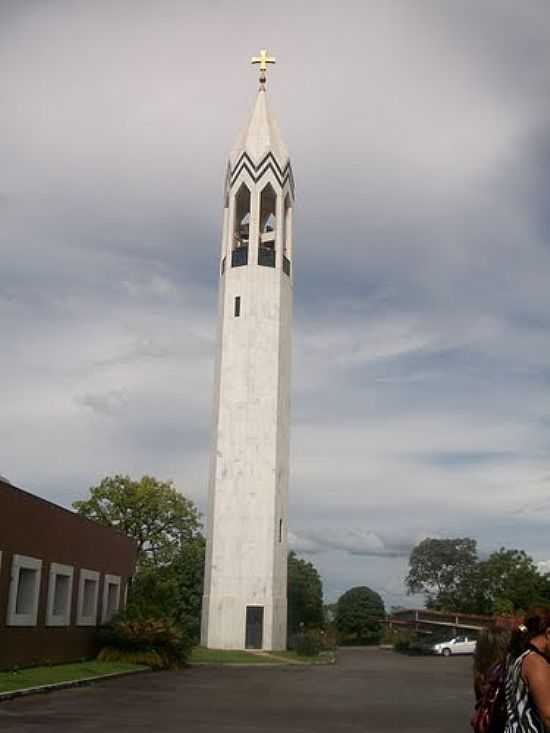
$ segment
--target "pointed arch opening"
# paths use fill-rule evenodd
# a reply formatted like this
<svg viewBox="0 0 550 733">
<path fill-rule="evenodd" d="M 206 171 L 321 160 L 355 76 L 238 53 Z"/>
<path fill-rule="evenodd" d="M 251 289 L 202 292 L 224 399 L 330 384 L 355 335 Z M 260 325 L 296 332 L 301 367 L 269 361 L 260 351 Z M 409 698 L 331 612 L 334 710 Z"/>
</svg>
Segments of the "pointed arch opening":
<svg viewBox="0 0 550 733">
<path fill-rule="evenodd" d="M 276 253 L 276 239 L 277 225 L 276 216 L 277 196 L 271 184 L 269 182 L 260 193 L 260 226 L 258 248 L 258 264 L 264 266 L 275 267 Z"/>
<path fill-rule="evenodd" d="M 250 230 L 251 194 L 249 189 L 244 182 L 242 183 L 235 197 L 234 204 L 234 221 L 232 243 L 232 267 L 246 265 L 248 262 L 248 254 Z"/>
<path fill-rule="evenodd" d="M 283 234 L 283 270 L 289 277 L 291 272 L 291 247 L 292 225 L 292 204 L 289 194 L 286 194 L 284 202 L 284 211 Z"/>
</svg>

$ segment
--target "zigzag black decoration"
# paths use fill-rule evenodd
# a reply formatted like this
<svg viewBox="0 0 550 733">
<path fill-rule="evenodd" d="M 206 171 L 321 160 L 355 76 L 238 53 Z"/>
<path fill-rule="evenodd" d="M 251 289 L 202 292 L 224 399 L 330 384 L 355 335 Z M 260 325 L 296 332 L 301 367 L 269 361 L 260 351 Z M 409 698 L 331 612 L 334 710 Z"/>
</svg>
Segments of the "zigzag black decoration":
<svg viewBox="0 0 550 733">
<path fill-rule="evenodd" d="M 257 183 L 267 170 L 271 170 L 281 187 L 289 180 L 291 188 L 294 197 L 294 180 L 290 163 L 289 161 L 282 170 L 272 152 L 268 152 L 257 165 L 254 162 L 245 150 L 241 155 L 231 170 L 230 185 L 232 185 L 243 170 L 246 170 L 254 182 Z"/>
</svg>

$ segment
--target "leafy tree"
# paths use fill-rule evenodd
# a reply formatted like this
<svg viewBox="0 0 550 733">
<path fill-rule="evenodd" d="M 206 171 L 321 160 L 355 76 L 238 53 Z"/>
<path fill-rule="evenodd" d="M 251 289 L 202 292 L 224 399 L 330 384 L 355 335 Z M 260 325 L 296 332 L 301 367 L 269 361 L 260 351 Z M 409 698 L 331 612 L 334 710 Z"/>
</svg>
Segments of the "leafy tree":
<svg viewBox="0 0 550 733">
<path fill-rule="evenodd" d="M 351 637 L 359 643 L 371 643 L 379 640 L 382 633 L 382 622 L 385 617 L 385 609 L 383 601 L 379 594 L 366 586 L 359 586 L 349 590 L 340 597 L 337 603 L 336 616 L 336 627 L 341 634 Z"/>
<path fill-rule="evenodd" d="M 204 537 L 198 536 L 184 546 L 175 563 L 175 571 L 177 579 L 177 617 L 180 622 L 186 625 L 193 639 L 198 640 L 200 636 L 200 631 L 202 600 L 204 589 L 206 542 Z"/>
<path fill-rule="evenodd" d="M 138 481 L 133 480 L 128 476 L 117 475 L 103 479 L 100 484 L 90 489 L 90 499 L 74 502 L 73 507 L 78 513 L 99 523 L 119 530 L 136 541 L 138 546 L 138 566 L 140 570 L 149 565 L 157 568 L 173 562 L 185 545 L 199 535 L 201 526 L 200 515 L 193 502 L 179 493 L 170 481 L 161 481 L 153 477 L 145 475 Z"/>
<path fill-rule="evenodd" d="M 322 626 L 323 622 L 323 604 L 322 583 L 319 573 L 312 563 L 297 557 L 295 551 L 290 551 L 288 557 L 288 634 L 294 634 L 299 630 L 302 624 L 306 627 Z"/>
<path fill-rule="evenodd" d="M 473 608 L 465 608 L 472 605 L 477 608 L 484 603 L 483 597 L 478 597 L 480 588 L 478 580 L 479 569 L 476 541 L 470 538 L 436 539 L 428 537 L 413 548 L 409 561 L 409 572 L 405 580 L 408 593 L 425 593 L 428 608 L 473 612 Z"/>
<path fill-rule="evenodd" d="M 542 575 L 531 557 L 521 550 L 503 548 L 493 553 L 484 562 L 478 559 L 475 540 L 469 538 L 447 539 L 429 539 L 418 544 L 412 551 L 409 562 L 409 573 L 405 581 L 408 591 L 425 593 L 428 608 L 469 613 L 494 614 L 511 614 L 550 600 L 550 579 Z"/>
<path fill-rule="evenodd" d="M 164 618 L 184 625 L 193 639 L 198 641 L 204 577 L 205 541 L 201 533 L 200 515 L 194 504 L 175 489 L 172 483 L 145 476 L 136 481 L 127 476 L 116 475 L 102 480 L 100 484 L 90 489 L 90 498 L 72 504 L 79 514 L 121 531 L 136 540 L 138 547 L 138 568 L 130 590 L 128 601 L 129 612 L 147 616 Z"/>
<path fill-rule="evenodd" d="M 492 612 L 501 613 L 511 613 L 527 609 L 544 600 L 545 580 L 538 570 L 533 559 L 522 550 L 501 548 L 492 553 L 486 561 L 480 563 L 480 575 Z"/>
<path fill-rule="evenodd" d="M 204 576 L 205 554 L 205 539 L 200 535 L 187 542 L 172 563 L 158 567 L 147 566 L 138 573 L 133 582 L 129 597 L 129 608 L 138 612 L 142 616 L 165 617 L 184 625 L 193 641 L 199 641 Z"/>
<path fill-rule="evenodd" d="M 541 576 L 540 596 L 542 605 L 550 605 L 550 573 L 546 573 Z"/>
</svg>

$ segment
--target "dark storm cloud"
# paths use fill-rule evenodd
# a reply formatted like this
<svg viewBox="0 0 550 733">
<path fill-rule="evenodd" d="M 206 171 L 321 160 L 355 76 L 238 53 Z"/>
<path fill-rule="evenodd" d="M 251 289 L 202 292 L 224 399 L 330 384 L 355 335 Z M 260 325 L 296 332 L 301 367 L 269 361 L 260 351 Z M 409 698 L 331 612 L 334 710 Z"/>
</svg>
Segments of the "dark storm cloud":
<svg viewBox="0 0 550 733">
<path fill-rule="evenodd" d="M 218 258 L 225 157 L 253 102 L 256 73 L 246 65 L 258 46 L 268 46 L 280 58 L 270 80 L 271 100 L 291 152 L 297 182 L 295 328 L 291 519 L 296 548 L 315 553 L 330 597 L 359 582 L 374 585 L 391 603 L 401 600 L 409 546 L 426 535 L 476 534 L 484 551 L 508 542 L 548 559 L 542 528 L 550 516 L 548 503 L 550 250 L 549 237 L 550 16 L 546 0 L 520 5 L 512 0 L 399 2 L 282 4 L 276 14 L 269 3 L 85 2 L 17 3 L 0 4 L 0 167 L 0 306 L 2 413 L 0 424 L 0 470 L 14 481 L 66 505 L 83 494 L 89 485 L 110 472 L 151 473 L 174 480 L 204 509 L 215 331 Z"/>
</svg>

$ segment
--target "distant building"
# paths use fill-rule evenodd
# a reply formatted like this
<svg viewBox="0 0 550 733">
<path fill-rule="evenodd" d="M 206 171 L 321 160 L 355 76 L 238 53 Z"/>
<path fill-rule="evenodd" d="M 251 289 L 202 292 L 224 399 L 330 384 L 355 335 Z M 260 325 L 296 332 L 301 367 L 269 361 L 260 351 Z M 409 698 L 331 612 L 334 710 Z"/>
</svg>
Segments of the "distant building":
<svg viewBox="0 0 550 733">
<path fill-rule="evenodd" d="M 6 479 L 0 479 L 0 668 L 51 662 L 71 661 L 94 655 L 96 651 L 94 640 L 96 627 L 111 618 L 125 603 L 129 580 L 135 571 L 137 548 L 135 542 L 117 531 L 105 527 L 11 485 Z"/>
</svg>

